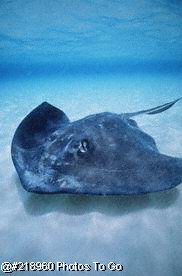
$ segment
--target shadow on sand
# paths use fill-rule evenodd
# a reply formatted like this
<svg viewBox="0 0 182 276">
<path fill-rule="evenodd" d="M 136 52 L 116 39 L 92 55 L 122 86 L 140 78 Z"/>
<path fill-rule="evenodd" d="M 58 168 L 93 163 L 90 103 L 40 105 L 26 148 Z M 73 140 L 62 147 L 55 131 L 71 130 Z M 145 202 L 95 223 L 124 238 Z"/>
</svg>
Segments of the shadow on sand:
<svg viewBox="0 0 182 276">
<path fill-rule="evenodd" d="M 120 195 L 114 196 L 103 196 L 83 195 L 79 195 L 57 194 L 51 195 L 35 194 L 26 192 L 22 187 L 19 179 L 17 175 L 13 175 L 13 180 L 16 184 L 18 192 L 20 199 L 23 203 L 25 210 L 29 215 L 36 216 L 42 215 L 53 212 L 61 212 L 66 214 L 75 215 L 82 215 L 88 213 L 97 212 L 111 216 L 121 216 L 127 214 L 131 212 L 136 212 L 145 209 L 153 208 L 158 209 L 166 208 L 172 205 L 177 199 L 179 195 L 180 191 L 176 188 L 169 190 L 161 192 L 141 195 L 133 196 L 124 196 Z"/>
</svg>

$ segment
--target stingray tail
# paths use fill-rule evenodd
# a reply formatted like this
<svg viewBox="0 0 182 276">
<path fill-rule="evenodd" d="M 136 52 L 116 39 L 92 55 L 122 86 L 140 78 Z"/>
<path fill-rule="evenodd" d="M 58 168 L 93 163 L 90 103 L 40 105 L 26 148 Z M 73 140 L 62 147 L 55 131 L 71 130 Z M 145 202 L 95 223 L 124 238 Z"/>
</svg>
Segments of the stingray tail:
<svg viewBox="0 0 182 276">
<path fill-rule="evenodd" d="M 171 102 L 158 106 L 153 108 L 140 111 L 131 113 L 127 113 L 124 115 L 128 118 L 144 114 L 151 115 L 155 114 L 160 113 L 170 108 L 176 103 L 180 100 L 182 99 L 182 97 L 179 98 Z"/>
</svg>

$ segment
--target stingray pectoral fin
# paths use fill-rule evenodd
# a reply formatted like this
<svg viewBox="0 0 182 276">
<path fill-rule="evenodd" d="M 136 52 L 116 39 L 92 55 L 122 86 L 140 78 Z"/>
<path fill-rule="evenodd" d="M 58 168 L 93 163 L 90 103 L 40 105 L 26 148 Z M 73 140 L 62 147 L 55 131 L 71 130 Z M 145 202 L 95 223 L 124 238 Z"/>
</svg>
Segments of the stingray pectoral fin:
<svg viewBox="0 0 182 276">
<path fill-rule="evenodd" d="M 153 192 L 165 190 L 173 188 L 178 185 L 182 183 L 182 159 L 180 158 L 171 157 L 166 155 L 160 154 L 154 154 L 154 157 L 149 158 L 149 162 L 148 164 L 149 166 L 147 171 L 146 169 L 146 175 L 150 181 L 146 182 L 149 183 L 145 186 L 146 192 Z"/>
<path fill-rule="evenodd" d="M 129 118 L 140 115 L 145 114 L 149 115 L 153 115 L 159 113 L 160 113 L 170 108 L 176 103 L 180 100 L 182 99 L 182 97 L 180 98 L 179 98 L 171 102 L 158 106 L 153 108 L 140 111 L 136 112 L 123 114 L 128 118 Z"/>
<path fill-rule="evenodd" d="M 69 119 L 68 118 L 63 111 L 62 111 L 46 102 L 44 102 L 36 108 L 26 116 L 24 120 L 21 122 L 16 131 L 12 142 L 12 147 L 15 145 L 20 147 L 26 149 L 34 148 L 41 144 L 45 141 L 46 137 L 57 129 L 62 125 L 69 123 Z"/>
<path fill-rule="evenodd" d="M 42 154 L 42 150 L 44 143 L 51 133 L 61 127 L 65 127 L 69 123 L 69 119 L 67 117 L 64 112 L 46 102 L 44 102 L 27 115 L 18 127 L 13 138 L 11 149 L 11 153 L 13 162 L 23 185 L 26 190 L 39 190 L 42 188 L 38 186 L 38 183 L 43 183 L 43 179 L 39 176 L 39 168 L 38 164 Z"/>
</svg>

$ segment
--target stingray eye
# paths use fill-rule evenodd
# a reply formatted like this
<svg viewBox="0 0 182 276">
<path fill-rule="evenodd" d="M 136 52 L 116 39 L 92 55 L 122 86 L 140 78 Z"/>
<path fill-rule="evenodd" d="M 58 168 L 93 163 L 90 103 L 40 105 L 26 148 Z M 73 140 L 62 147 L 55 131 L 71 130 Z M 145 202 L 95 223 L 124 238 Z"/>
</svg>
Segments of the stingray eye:
<svg viewBox="0 0 182 276">
<path fill-rule="evenodd" d="M 84 139 L 85 140 L 80 141 L 78 148 L 78 152 L 79 154 L 83 154 L 87 152 L 89 149 L 89 144 L 88 140 Z"/>
</svg>

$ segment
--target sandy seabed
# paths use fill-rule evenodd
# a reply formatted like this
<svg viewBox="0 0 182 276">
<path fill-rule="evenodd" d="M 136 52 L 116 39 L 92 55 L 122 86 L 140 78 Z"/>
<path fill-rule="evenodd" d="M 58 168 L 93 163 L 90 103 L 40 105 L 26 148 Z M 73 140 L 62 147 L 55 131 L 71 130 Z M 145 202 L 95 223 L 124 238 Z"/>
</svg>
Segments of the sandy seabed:
<svg viewBox="0 0 182 276">
<path fill-rule="evenodd" d="M 178 76 L 160 76 L 115 76 L 74 78 L 68 77 L 42 78 L 12 79 L 0 81 L 0 185 L 1 189 L 0 198 L 0 262 L 9 261 L 35 262 L 40 261 L 52 262 L 63 261 L 69 263 L 91 264 L 96 261 L 106 264 L 112 261 L 123 264 L 124 269 L 122 274 L 128 276 L 139 275 L 148 276 L 153 275 L 180 276 L 182 269 L 181 257 L 182 253 L 181 233 L 182 225 L 182 184 L 173 190 L 141 196 L 112 196 L 108 197 L 90 196 L 56 195 L 42 195 L 30 194 L 23 190 L 11 160 L 10 151 L 11 140 L 16 128 L 25 115 L 42 102 L 47 101 L 63 110 L 72 121 L 93 113 L 107 111 L 119 113 L 135 111 L 165 103 L 181 96 L 182 78 Z M 155 138 L 160 151 L 173 156 L 182 157 L 182 103 L 180 103 L 164 113 L 149 117 L 144 115 L 137 119 L 139 126 Z M 103 272 L 96 272 L 92 270 L 89 275 L 98 275 Z M 60 272 L 47 272 L 46 274 L 56 275 L 60 275 Z M 105 274 L 114 275 L 108 269 Z M 28 275 L 36 275 L 30 271 Z"/>
</svg>

